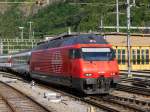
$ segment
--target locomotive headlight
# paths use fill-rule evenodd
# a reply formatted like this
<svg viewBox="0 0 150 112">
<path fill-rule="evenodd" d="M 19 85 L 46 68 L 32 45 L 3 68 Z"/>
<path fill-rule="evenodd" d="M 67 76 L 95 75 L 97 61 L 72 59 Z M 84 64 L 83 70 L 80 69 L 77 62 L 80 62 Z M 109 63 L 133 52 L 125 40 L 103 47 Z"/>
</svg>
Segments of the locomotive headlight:
<svg viewBox="0 0 150 112">
<path fill-rule="evenodd" d="M 93 75 L 89 73 L 88 73 L 84 75 L 87 77 L 89 77 Z"/>
<path fill-rule="evenodd" d="M 116 74 L 115 73 L 111 73 L 112 76 Z"/>
</svg>

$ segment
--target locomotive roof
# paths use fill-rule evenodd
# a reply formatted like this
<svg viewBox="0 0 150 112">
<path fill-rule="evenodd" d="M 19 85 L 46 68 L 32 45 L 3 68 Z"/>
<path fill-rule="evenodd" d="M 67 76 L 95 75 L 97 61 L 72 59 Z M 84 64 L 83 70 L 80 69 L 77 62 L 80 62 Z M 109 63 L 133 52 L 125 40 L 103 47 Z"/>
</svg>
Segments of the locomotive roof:
<svg viewBox="0 0 150 112">
<path fill-rule="evenodd" d="M 68 36 L 68 38 L 64 38 L 62 42 L 62 47 L 63 45 L 67 45 L 82 44 L 107 44 L 106 40 L 101 36 L 99 36 L 91 34 L 85 34 L 87 35 L 82 35 L 74 36 L 69 38 Z"/>
<path fill-rule="evenodd" d="M 51 40 L 48 41 L 48 46 L 51 47 L 49 46 L 54 47 L 65 46 L 69 45 L 80 44 L 108 44 L 106 40 L 101 36 L 99 36 L 91 34 L 86 34 L 86 35 L 81 34 L 79 35 L 66 36 L 68 37 L 65 36 L 65 37 L 58 38 Z"/>
<path fill-rule="evenodd" d="M 37 50 L 49 48 L 53 48 L 58 47 L 70 45 L 81 44 L 108 44 L 107 41 L 102 37 L 104 36 L 100 36 L 92 34 L 82 34 L 78 35 L 68 35 L 57 37 L 52 39 L 39 44 L 39 45 L 32 49 L 32 51 Z"/>
<path fill-rule="evenodd" d="M 126 48 L 127 44 L 127 39 L 126 35 L 107 35 L 106 38 L 106 40 L 114 46 L 125 46 Z M 131 46 L 150 46 L 150 37 L 146 36 L 139 35 L 135 36 L 137 35 L 131 35 L 130 39 L 131 41 Z"/>
</svg>

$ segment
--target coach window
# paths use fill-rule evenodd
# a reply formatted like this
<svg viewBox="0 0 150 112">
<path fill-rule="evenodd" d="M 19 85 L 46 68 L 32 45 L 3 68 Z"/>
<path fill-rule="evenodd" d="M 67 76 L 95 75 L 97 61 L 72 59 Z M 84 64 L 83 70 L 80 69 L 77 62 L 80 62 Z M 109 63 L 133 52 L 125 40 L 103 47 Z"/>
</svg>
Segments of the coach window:
<svg viewBox="0 0 150 112">
<path fill-rule="evenodd" d="M 137 49 L 137 64 L 140 64 L 140 49 Z"/>
<path fill-rule="evenodd" d="M 136 50 L 134 48 L 132 51 L 132 60 L 133 64 L 136 64 Z"/>
<path fill-rule="evenodd" d="M 22 63 L 26 64 L 27 56 L 23 56 L 22 59 L 23 57 L 22 62 Z"/>
<path fill-rule="evenodd" d="M 143 48 L 141 54 L 142 60 L 142 64 L 146 63 L 145 62 L 145 50 Z"/>
<path fill-rule="evenodd" d="M 125 58 L 125 49 L 122 49 L 122 64 L 125 64 L 126 59 Z"/>
<path fill-rule="evenodd" d="M 146 49 L 146 64 L 149 64 L 149 49 Z"/>
<path fill-rule="evenodd" d="M 121 51 L 122 50 L 118 49 L 118 64 L 121 64 Z"/>
<path fill-rule="evenodd" d="M 22 57 L 19 56 L 19 58 L 17 55 L 16 60 L 18 61 L 16 62 L 20 64 L 22 60 Z"/>
</svg>

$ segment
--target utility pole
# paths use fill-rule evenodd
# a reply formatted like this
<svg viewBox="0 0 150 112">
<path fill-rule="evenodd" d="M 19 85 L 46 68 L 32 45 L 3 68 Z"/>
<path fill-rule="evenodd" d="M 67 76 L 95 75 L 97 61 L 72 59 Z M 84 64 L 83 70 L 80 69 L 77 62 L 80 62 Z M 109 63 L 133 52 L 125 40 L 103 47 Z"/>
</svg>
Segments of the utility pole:
<svg viewBox="0 0 150 112">
<path fill-rule="evenodd" d="M 68 34 L 71 35 L 71 27 L 68 27 Z"/>
<path fill-rule="evenodd" d="M 0 55 L 4 54 L 3 53 L 3 43 L 1 38 L 0 43 Z"/>
<path fill-rule="evenodd" d="M 130 0 L 127 0 L 127 52 L 128 66 L 128 77 L 132 77 L 131 70 L 131 61 L 130 57 L 131 59 L 130 55 L 131 57 L 130 52 L 131 54 L 130 48 L 131 44 L 130 39 L 130 24 L 131 26 L 130 19 L 130 8 L 131 8 L 130 4 Z"/>
<path fill-rule="evenodd" d="M 103 31 L 103 16 L 101 16 L 100 26 L 101 34 Z"/>
<path fill-rule="evenodd" d="M 119 4 L 118 0 L 116 0 L 116 24 L 117 32 L 119 32 Z"/>
<path fill-rule="evenodd" d="M 21 31 L 21 38 L 23 41 L 23 38 L 24 34 L 23 36 L 24 31 L 24 27 L 19 27 L 19 28 Z"/>
<path fill-rule="evenodd" d="M 29 39 L 31 39 L 33 37 L 32 32 L 32 26 L 33 22 L 31 21 L 28 22 L 30 26 L 29 27 Z"/>
<path fill-rule="evenodd" d="M 33 38 L 34 40 L 35 34 L 34 30 L 32 34 Z"/>
</svg>

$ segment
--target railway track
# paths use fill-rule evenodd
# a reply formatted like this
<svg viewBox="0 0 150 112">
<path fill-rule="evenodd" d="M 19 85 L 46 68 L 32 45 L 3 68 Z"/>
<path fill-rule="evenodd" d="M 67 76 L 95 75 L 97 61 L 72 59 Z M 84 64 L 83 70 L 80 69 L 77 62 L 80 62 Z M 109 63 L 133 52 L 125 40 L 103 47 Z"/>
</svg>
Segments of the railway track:
<svg viewBox="0 0 150 112">
<path fill-rule="evenodd" d="M 12 87 L 2 82 L 0 82 L 0 107 L 3 107 L 3 111 L 1 112 L 51 112 L 44 107 L 38 103 L 36 102 L 32 99 L 19 91 Z"/>
<path fill-rule="evenodd" d="M 150 80 L 146 80 L 137 78 L 125 78 L 127 79 L 123 79 L 122 78 L 121 83 L 130 83 L 132 85 L 141 87 L 148 88 L 150 87 Z"/>
<path fill-rule="evenodd" d="M 12 108 L 11 107 L 7 102 L 1 95 L 0 97 L 0 108 L 1 112 L 13 112 Z"/>
<path fill-rule="evenodd" d="M 57 88 L 57 89 L 54 87 L 49 86 L 49 85 L 47 86 L 40 83 L 36 84 L 42 87 L 40 88 L 46 88 L 57 92 L 62 94 L 64 96 L 68 96 L 73 98 L 74 99 L 85 102 L 89 104 L 97 107 L 104 110 L 104 111 L 113 112 L 120 112 L 120 110 L 124 110 L 122 112 L 132 111 L 135 112 L 135 111 L 138 112 L 149 112 L 150 110 L 150 102 L 138 100 L 133 98 L 122 97 L 118 96 L 110 95 L 102 96 L 98 95 L 100 96 L 95 96 L 81 97 L 77 95 L 72 94 L 72 91 L 71 93 L 69 92 L 70 90 L 65 91 L 61 88 Z M 1 89 L 1 85 L 0 87 Z M 142 109 L 141 107 L 142 105 Z"/>
<path fill-rule="evenodd" d="M 127 72 L 126 71 L 122 71 L 121 74 L 121 82 L 124 83 L 130 83 L 132 85 L 141 87 L 148 88 L 150 87 L 150 72 L 144 71 L 132 71 L 133 78 L 132 76 L 132 78 L 128 78 L 127 76 Z"/>
<path fill-rule="evenodd" d="M 133 71 L 131 72 L 138 73 L 150 73 L 150 70 L 135 70 L 137 71 Z"/>
<path fill-rule="evenodd" d="M 150 81 L 150 71 L 133 71 L 131 72 L 133 77 L 134 78 L 138 78 L 145 79 L 149 79 Z M 122 78 L 123 79 L 127 78 L 127 76 L 128 72 L 126 71 L 120 71 L 120 75 Z"/>
<path fill-rule="evenodd" d="M 128 85 L 118 84 L 116 90 L 130 92 L 128 93 L 133 93 L 146 96 L 150 96 L 150 89 L 145 88 L 141 87 Z"/>
<path fill-rule="evenodd" d="M 110 110 L 107 111 L 116 112 L 120 112 L 121 109 L 123 111 L 121 112 L 126 112 L 128 111 L 133 112 L 131 111 L 136 112 L 149 112 L 150 110 L 150 102 L 141 101 L 132 99 L 132 98 L 119 97 L 119 96 L 108 95 L 108 96 L 101 97 L 99 96 L 92 96 L 85 99 L 89 102 L 93 102 L 93 104 L 95 104 L 97 106 L 104 107 L 108 107 L 106 108 Z M 143 105 L 143 107 L 140 106 Z"/>
<path fill-rule="evenodd" d="M 132 98 L 123 97 L 111 95 L 104 95 L 106 96 L 101 95 L 97 96 L 98 95 L 94 96 L 81 97 L 77 95 L 74 95 L 74 93 L 70 93 L 69 90 L 65 91 L 61 89 L 56 89 L 52 87 L 48 86 L 48 87 L 44 85 L 44 86 L 41 87 L 45 87 L 51 89 L 64 95 L 69 96 L 75 99 L 77 99 L 84 102 L 89 103 L 89 104 L 104 110 L 110 112 L 120 112 L 120 110 L 124 110 L 121 112 L 125 112 L 129 111 L 134 112 L 149 112 L 150 110 L 150 102 L 148 101 L 143 101 Z M 141 104 L 143 107 L 145 108 L 141 108 Z"/>
<path fill-rule="evenodd" d="M 1 77 L 5 77 L 9 78 L 14 79 L 25 81 L 23 78 L 14 74 L 4 72 L 0 71 L 0 73 Z"/>
</svg>

